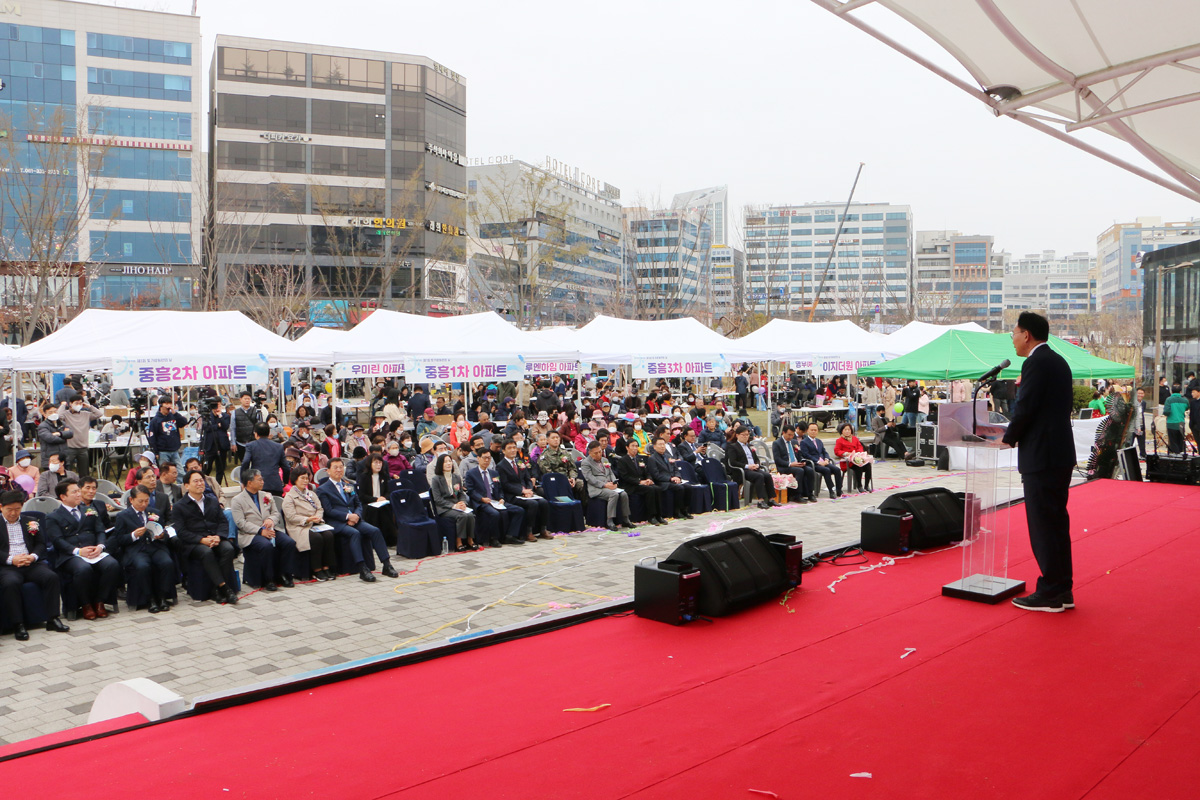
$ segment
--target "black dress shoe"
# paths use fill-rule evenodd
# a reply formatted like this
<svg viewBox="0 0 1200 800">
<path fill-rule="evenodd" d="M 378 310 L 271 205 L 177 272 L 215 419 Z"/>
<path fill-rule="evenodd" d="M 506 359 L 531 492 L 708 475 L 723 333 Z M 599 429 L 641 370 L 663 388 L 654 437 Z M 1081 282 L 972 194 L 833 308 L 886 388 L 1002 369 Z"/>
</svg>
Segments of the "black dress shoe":
<svg viewBox="0 0 1200 800">
<path fill-rule="evenodd" d="M 231 586 L 226 585 L 224 591 L 226 604 L 237 605 L 239 599 L 237 592 L 233 590 Z"/>
<path fill-rule="evenodd" d="M 667 521 L 660 516 L 653 519 L 652 522 L 654 525 L 661 526 L 667 525 Z"/>
<path fill-rule="evenodd" d="M 24 624 L 18 623 L 15 627 L 15 639 L 19 641 L 26 641 L 30 638 L 28 632 Z M 49 623 L 47 623 L 47 627 L 49 630 Z"/>
<path fill-rule="evenodd" d="M 267 582 L 262 588 L 263 591 L 270 592 L 274 592 L 278 591 L 278 586 L 273 582 Z"/>
<path fill-rule="evenodd" d="M 294 588 L 295 583 L 291 576 L 283 576 L 278 582 L 282 587 L 289 588 Z"/>
<path fill-rule="evenodd" d="M 360 568 L 359 575 L 360 579 L 365 582 L 376 582 L 376 578 L 369 569 L 368 570 L 364 563 Z"/>
<path fill-rule="evenodd" d="M 148 613 L 152 614 L 156 614 L 160 612 L 161 608 L 157 601 L 152 601 L 148 607 Z"/>
<path fill-rule="evenodd" d="M 1036 592 L 1023 597 L 1013 598 L 1012 602 L 1015 606 L 1028 610 L 1055 613 L 1062 613 L 1065 609 L 1062 597 L 1049 597 Z"/>
<path fill-rule="evenodd" d="M 619 527 L 627 529 L 634 529 L 635 526 L 630 520 L 626 519 L 619 522 Z"/>
<path fill-rule="evenodd" d="M 763 500 L 757 504 L 758 508 L 763 509 L 769 509 L 773 506 L 767 501 Z"/>
<path fill-rule="evenodd" d="M 466 552 L 469 550 L 473 550 L 473 548 L 469 548 L 468 545 L 463 544 L 459 544 L 454 548 L 454 552 L 459 553 Z"/>
<path fill-rule="evenodd" d="M 815 493 L 808 498 L 808 502 L 812 503 L 816 503 L 817 501 L 817 497 Z"/>
<path fill-rule="evenodd" d="M 70 630 L 68 626 L 58 617 L 54 617 L 46 622 L 46 629 L 49 631 L 64 633 Z"/>
<path fill-rule="evenodd" d="M 171 605 L 165 600 L 159 602 L 159 611 L 164 613 L 170 611 Z"/>
<path fill-rule="evenodd" d="M 398 578 L 398 573 L 390 561 L 383 562 L 381 573 L 385 576 L 391 578 Z"/>
<path fill-rule="evenodd" d="M 618 531 L 618 526 L 612 522 L 608 522 L 605 526 L 606 529 L 613 532 Z"/>
<path fill-rule="evenodd" d="M 513 537 L 509 537 L 504 540 L 504 544 L 509 545 L 522 545 L 526 542 L 521 539 Z"/>
<path fill-rule="evenodd" d="M 494 538 L 489 541 L 488 546 L 492 548 L 498 548 L 502 546 L 502 542 L 498 539 Z"/>
</svg>

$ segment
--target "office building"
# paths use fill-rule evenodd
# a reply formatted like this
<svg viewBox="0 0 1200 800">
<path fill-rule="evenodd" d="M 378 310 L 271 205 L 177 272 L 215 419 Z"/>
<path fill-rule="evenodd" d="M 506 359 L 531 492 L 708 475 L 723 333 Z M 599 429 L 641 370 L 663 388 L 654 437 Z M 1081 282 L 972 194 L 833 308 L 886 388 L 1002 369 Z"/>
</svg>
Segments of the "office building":
<svg viewBox="0 0 1200 800">
<path fill-rule="evenodd" d="M 621 314 L 619 292 L 624 262 L 622 243 L 623 216 L 619 189 L 549 156 L 542 163 L 530 163 L 507 157 L 481 158 L 467 166 L 468 211 L 467 232 L 471 304 L 496 309 L 525 328 L 586 324 L 596 313 Z"/>
<path fill-rule="evenodd" d="M 1040 274 L 1088 274 L 1096 269 L 1096 258 L 1087 252 L 1078 252 L 1060 255 L 1054 250 L 1045 250 L 1040 253 L 1028 254 L 1019 258 L 1013 257 L 1006 266 L 1006 275 L 1017 274 L 1031 275 Z"/>
<path fill-rule="evenodd" d="M 1157 384 L 1157 377 L 1166 376 L 1169 382 L 1186 386 L 1185 376 L 1188 371 L 1200 372 L 1200 239 L 1158 249 L 1144 256 L 1140 263 L 1143 273 L 1145 292 L 1143 314 L 1143 360 L 1141 373 L 1146 385 Z M 1157 296 L 1161 278 L 1162 304 L 1158 307 Z"/>
<path fill-rule="evenodd" d="M 723 246 L 728 244 L 728 186 L 717 186 L 678 194 L 673 198 L 671 209 L 695 209 L 700 212 L 702 219 L 709 224 L 712 231 L 713 246 Z"/>
<path fill-rule="evenodd" d="M 1081 338 L 1086 331 L 1079 330 L 1075 321 L 1078 316 L 1095 312 L 1096 280 L 1087 272 L 1046 274 L 1008 272 L 1004 278 L 1004 308 L 1010 312 L 1031 310 L 1046 314 L 1056 335 L 1066 338 Z M 1009 313 L 1010 321 L 1016 315 Z"/>
<path fill-rule="evenodd" d="M 708 315 L 711 292 L 711 228 L 703 211 L 697 208 L 675 209 L 653 209 L 642 207 L 626 207 L 624 211 L 624 249 L 626 260 L 626 273 L 619 296 L 626 315 L 641 319 L 665 319 L 689 316 L 704 318 Z"/>
<path fill-rule="evenodd" d="M 203 202 L 200 144 L 201 134 L 200 20 L 193 16 L 60 0 L 0 4 L 0 74 L 6 86 L 0 96 L 2 171 L 6 172 L 0 210 L 0 238 L 4 238 L 2 300 L 8 310 L 33 302 L 59 304 L 62 310 L 87 304 L 110 308 L 190 308 L 196 296 Z M 44 262 L 39 277 L 30 276 L 38 262 Z M 30 214 L 31 206 L 55 210 Z"/>
<path fill-rule="evenodd" d="M 709 317 L 714 321 L 738 312 L 744 308 L 745 255 L 743 251 L 727 245 L 718 245 L 714 244 L 711 249 L 711 288 L 709 294 Z"/>
<path fill-rule="evenodd" d="M 436 315 L 463 310 L 466 296 L 466 93 L 464 77 L 425 57 L 347 48 L 218 35 L 211 67 L 210 159 L 212 231 L 206 242 L 208 264 L 217 272 L 217 290 L 226 306 L 238 307 L 278 292 L 277 304 L 312 308 L 314 324 L 349 324 L 375 306 Z"/>
<path fill-rule="evenodd" d="M 994 250 L 994 237 L 987 235 L 962 235 L 958 230 L 917 231 L 914 279 L 914 310 L 916 319 L 934 323 L 949 323 L 974 322 L 993 330 L 1002 330 L 1004 323 L 1004 285 L 1005 267 L 1010 257 L 1006 252 Z"/>
<path fill-rule="evenodd" d="M 1163 223 L 1161 217 L 1138 217 L 1133 223 L 1118 223 L 1111 226 L 1097 237 L 1098 286 L 1101 310 L 1122 313 L 1134 313 L 1141 310 L 1143 293 L 1142 270 L 1139 263 L 1139 255 L 1200 238 L 1200 218 L 1182 222 Z"/>
<path fill-rule="evenodd" d="M 911 207 L 886 203 L 853 203 L 849 205 L 829 202 L 798 205 L 759 206 L 747 210 L 744 220 L 746 271 L 746 306 L 751 310 L 773 316 L 807 316 L 815 301 L 815 319 L 848 318 L 864 322 L 898 319 L 906 315 L 911 301 L 909 288 L 913 230 Z M 837 238 L 838 224 L 842 223 L 841 238 Z"/>
</svg>

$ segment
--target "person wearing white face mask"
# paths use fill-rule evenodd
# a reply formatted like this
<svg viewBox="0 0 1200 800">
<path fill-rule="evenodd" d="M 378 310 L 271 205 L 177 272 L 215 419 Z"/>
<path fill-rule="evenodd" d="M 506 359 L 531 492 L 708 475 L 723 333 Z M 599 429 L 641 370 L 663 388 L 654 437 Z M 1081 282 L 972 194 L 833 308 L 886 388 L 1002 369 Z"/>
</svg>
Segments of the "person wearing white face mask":
<svg viewBox="0 0 1200 800">
<path fill-rule="evenodd" d="M 33 464 L 32 459 L 28 451 L 22 449 L 17 451 L 15 455 L 15 465 L 9 469 L 10 481 L 15 485 L 17 477 L 28 476 L 35 487 L 40 476 L 41 470 Z"/>
<path fill-rule="evenodd" d="M 41 446 L 41 454 L 40 465 L 43 469 L 48 466 L 50 455 L 57 454 L 65 458 L 68 446 L 67 441 L 73 437 L 73 431 L 65 426 L 55 405 L 46 402 L 42 408 L 43 419 L 37 430 L 38 439 Z"/>
<path fill-rule="evenodd" d="M 66 470 L 63 456 L 56 453 L 51 455 L 46 471 L 42 472 L 38 479 L 36 497 L 56 497 L 55 490 L 58 483 L 69 478 L 78 481 L 78 476 L 75 472 Z"/>
<path fill-rule="evenodd" d="M 75 393 L 58 408 L 59 417 L 72 434 L 67 443 L 66 466 L 78 474 L 83 475 L 90 474 L 89 447 L 89 431 L 95 421 L 101 418 L 102 414 L 101 410 L 87 403 L 81 394 Z"/>
</svg>

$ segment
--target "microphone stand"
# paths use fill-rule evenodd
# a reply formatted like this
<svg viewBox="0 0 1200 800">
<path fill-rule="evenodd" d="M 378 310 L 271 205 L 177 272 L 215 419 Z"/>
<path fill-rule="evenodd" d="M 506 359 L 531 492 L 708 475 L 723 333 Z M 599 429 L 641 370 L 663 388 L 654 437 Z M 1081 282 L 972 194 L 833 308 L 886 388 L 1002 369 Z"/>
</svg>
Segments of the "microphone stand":
<svg viewBox="0 0 1200 800">
<path fill-rule="evenodd" d="M 972 434 L 977 436 L 977 396 L 980 390 L 984 388 L 989 387 L 997 380 L 999 374 L 988 379 L 977 382 L 972 394 Z"/>
</svg>

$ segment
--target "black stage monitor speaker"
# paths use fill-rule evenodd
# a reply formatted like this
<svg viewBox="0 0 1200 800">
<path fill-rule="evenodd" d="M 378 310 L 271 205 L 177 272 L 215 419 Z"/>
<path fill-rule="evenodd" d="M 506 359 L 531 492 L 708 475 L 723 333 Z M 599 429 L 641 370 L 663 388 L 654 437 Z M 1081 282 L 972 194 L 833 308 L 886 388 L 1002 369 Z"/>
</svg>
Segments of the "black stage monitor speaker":
<svg viewBox="0 0 1200 800">
<path fill-rule="evenodd" d="M 681 625 L 694 619 L 697 613 L 697 602 L 702 574 L 690 563 L 669 559 L 653 563 L 639 563 L 635 565 L 634 610 L 638 616 L 677 625 Z"/>
<path fill-rule="evenodd" d="M 1146 476 L 1149 481 L 1189 485 L 1200 485 L 1200 456 L 1195 456 L 1184 454 L 1157 454 L 1151 453 L 1146 455 Z"/>
<path fill-rule="evenodd" d="M 885 499 L 879 506 L 879 512 L 901 515 L 909 514 L 914 518 L 909 546 L 915 549 L 944 546 L 949 543 L 962 540 L 964 520 L 964 497 L 943 487 L 932 487 L 921 490 L 896 493 Z"/>
<path fill-rule="evenodd" d="M 874 507 L 868 507 L 861 512 L 861 546 L 866 551 L 895 556 L 903 555 L 909 552 L 914 517 L 908 513 L 885 513 Z"/>
<path fill-rule="evenodd" d="M 698 605 L 700 613 L 709 616 L 722 616 L 774 598 L 790 586 L 785 557 L 760 531 L 748 528 L 738 528 L 732 530 L 689 540 L 680 545 L 670 556 L 671 560 L 689 562 L 699 568 L 701 575 Z"/>
</svg>

